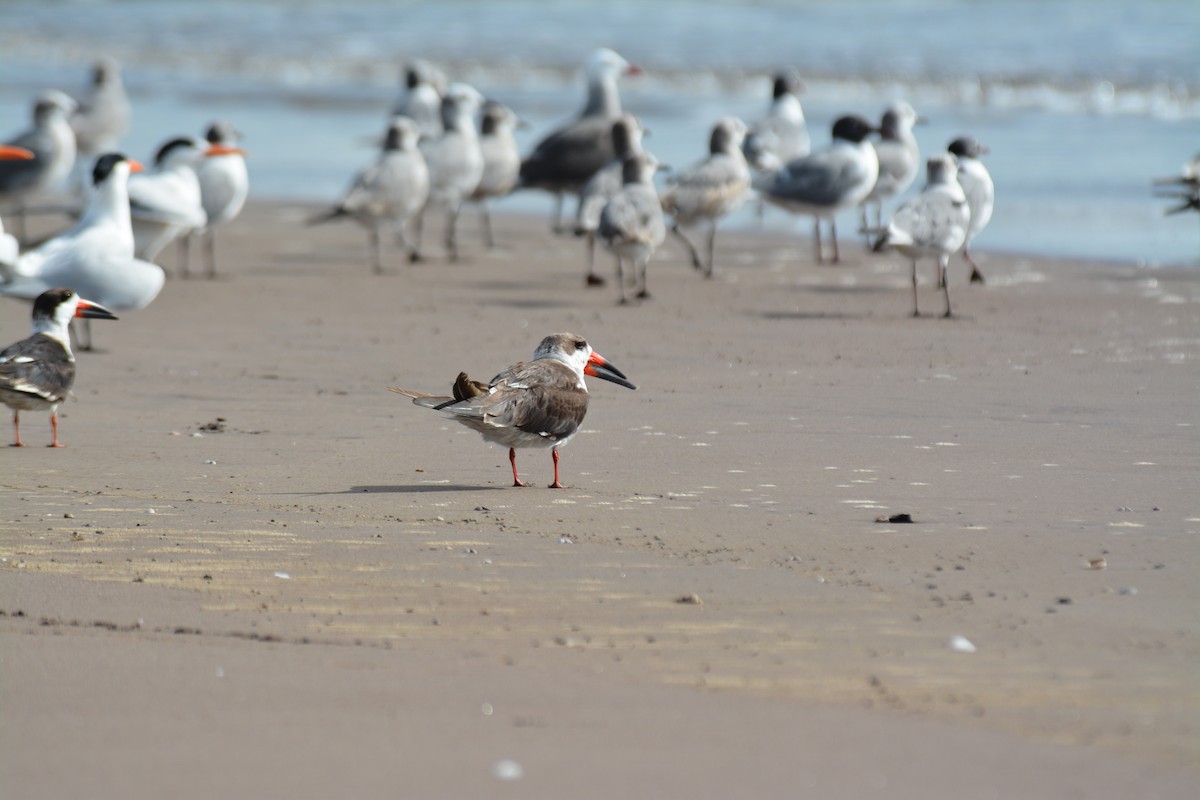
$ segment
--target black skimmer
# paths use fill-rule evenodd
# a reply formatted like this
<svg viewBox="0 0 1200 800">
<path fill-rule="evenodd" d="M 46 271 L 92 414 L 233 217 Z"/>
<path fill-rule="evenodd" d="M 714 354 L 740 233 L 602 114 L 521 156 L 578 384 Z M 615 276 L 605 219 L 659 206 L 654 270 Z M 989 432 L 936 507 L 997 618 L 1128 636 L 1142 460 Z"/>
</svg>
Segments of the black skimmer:
<svg viewBox="0 0 1200 800">
<path fill-rule="evenodd" d="M 585 279 L 585 286 L 602 286 L 606 282 L 595 272 L 594 263 L 595 235 L 603 209 L 607 202 L 620 191 L 623 185 L 624 161 L 630 157 L 643 154 L 642 138 L 647 133 L 634 115 L 626 113 L 621 115 L 612 125 L 612 140 L 616 157 L 593 175 L 584 186 L 581 192 L 577 212 L 575 235 L 586 237 L 587 268 Z"/>
<path fill-rule="evenodd" d="M 653 156 L 644 153 L 629 157 L 623 164 L 623 188 L 604 206 L 596 233 L 616 258 L 619 302 L 626 305 L 629 301 L 625 290 L 624 265 L 629 261 L 637 286 L 637 299 L 649 298 L 646 275 L 649 261 L 667 236 L 661 201 L 653 182 L 654 176 L 658 169 L 658 162 Z"/>
<path fill-rule="evenodd" d="M 704 270 L 705 277 L 713 277 L 716 228 L 719 220 L 741 206 L 751 185 L 751 175 L 742 148 L 747 129 L 744 123 L 736 117 L 725 117 L 718 121 L 711 132 L 708 157 L 670 178 L 662 197 L 662 208 L 675 219 L 670 231 L 687 246 L 694 268 Z M 702 223 L 708 223 L 707 264 L 702 261 L 695 247 L 682 231 L 682 227 L 689 227 Z"/>
<path fill-rule="evenodd" d="M 76 102 L 61 91 L 48 90 L 39 95 L 33 110 L 33 127 L 7 141 L 8 145 L 25 149 L 35 154 L 33 159 L 6 160 L 0 161 L 0 205 L 13 205 L 17 206 L 21 239 L 25 237 L 25 218 L 28 201 L 36 195 L 54 188 L 69 175 L 75 161 L 77 150 L 75 136 L 68 119 L 77 106 Z"/>
<path fill-rule="evenodd" d="M 484 167 L 480 182 L 468 200 L 479 204 L 484 231 L 485 246 L 490 249 L 495 246 L 488 203 L 489 199 L 503 197 L 512 192 L 518 183 L 521 158 L 515 135 L 516 128 L 526 125 L 509 107 L 495 101 L 487 101 L 484 105 L 480 125 L 479 141 Z"/>
<path fill-rule="evenodd" d="M 862 226 L 868 242 L 882 231 L 882 206 L 885 201 L 898 196 L 908 189 L 916 179 L 921 165 L 919 145 L 913 132 L 913 125 L 924 121 L 908 102 L 899 101 L 890 105 L 884 112 L 879 130 L 880 140 L 873 143 L 879 162 L 879 173 L 874 187 L 861 204 L 862 216 Z M 874 228 L 870 227 L 868 220 L 868 206 L 875 206 Z"/>
<path fill-rule="evenodd" d="M 945 274 L 950 256 L 962 248 L 967 238 L 970 221 L 970 210 L 965 193 L 957 178 L 956 158 L 948 153 L 929 157 L 927 164 L 928 182 L 918 195 L 908 200 L 897 209 L 886 229 L 875 245 L 877 252 L 891 246 L 908 257 L 912 263 L 913 316 L 919 316 L 917 297 L 917 261 L 924 257 L 936 259 L 938 283 L 943 290 L 945 298 L 945 317 L 952 316 L 949 294 Z"/>
<path fill-rule="evenodd" d="M 522 187 L 543 189 L 556 195 L 556 208 L 552 226 L 553 232 L 560 233 L 564 194 L 579 194 L 588 180 L 615 157 L 611 133 L 612 124 L 622 113 L 617 81 L 620 75 L 641 75 L 641 69 L 610 49 L 604 48 L 592 52 L 585 65 L 588 85 L 586 106 L 575 121 L 555 131 L 542 140 L 522 163 L 520 174 Z"/>
<path fill-rule="evenodd" d="M 215 240 L 215 227 L 236 218 L 244 206 L 249 192 L 249 180 L 244 151 L 239 146 L 240 134 L 232 124 L 224 120 L 217 120 L 209 126 L 205 137 L 211 149 L 216 148 L 205 157 L 196 169 L 201 191 L 201 203 L 207 217 L 206 226 L 181 239 L 185 250 L 181 259 L 181 269 L 186 277 L 188 265 L 186 250 L 194 234 L 200 236 L 205 242 L 207 276 L 211 279 L 216 275 Z"/>
<path fill-rule="evenodd" d="M 108 308 L 120 311 L 140 309 L 149 304 L 161 291 L 165 277 L 161 266 L 135 258 L 127 185 L 130 172 L 140 170 L 141 165 L 120 154 L 110 153 L 97 158 L 93 171 L 94 190 L 88 207 L 80 221 L 68 231 L 21 255 L 12 270 L 1 270 L 0 294 L 32 299 L 51 288 L 65 286 Z M 89 340 L 82 349 L 91 349 L 90 322 L 84 317 Z"/>
<path fill-rule="evenodd" d="M 460 423 L 480 433 L 486 440 L 509 448 L 509 459 L 512 466 L 514 486 L 528 486 L 519 479 L 516 463 L 516 448 L 551 447 L 555 478 L 549 488 L 563 488 L 559 478 L 559 449 L 569 443 L 577 433 L 587 411 L 589 397 L 583 376 L 588 375 L 635 389 L 622 372 L 593 350 L 584 338 L 570 333 L 559 333 L 545 337 L 535 351 L 531 361 L 517 363 L 495 376 L 488 384 L 472 381 L 464 374 L 458 375 L 452 396 L 438 396 L 391 386 L 391 391 L 413 398 L 414 404 L 441 411 Z"/>
<path fill-rule="evenodd" d="M 20 438 L 19 411 L 50 410 L 52 441 L 49 446 L 56 448 L 64 446 L 58 441 L 57 406 L 68 396 L 75 379 L 75 360 L 70 346 L 69 323 L 75 317 L 90 319 L 118 319 L 109 310 L 98 304 L 81 298 L 69 288 L 53 288 L 39 295 L 32 307 L 32 335 L 0 351 L 0 400 L 13 410 L 14 447 L 24 446 Z"/>
<path fill-rule="evenodd" d="M 744 140 L 744 151 L 747 159 L 750 163 L 773 171 L 792 160 L 808 155 L 812 148 L 802 108 L 798 96 L 803 87 L 795 73 L 788 70 L 777 73 L 773 78 L 771 104 L 765 117 L 752 125 Z"/>
<path fill-rule="evenodd" d="M 839 118 L 833 126 L 831 144 L 826 148 L 790 162 L 773 174 L 757 177 L 754 183 L 766 201 L 792 212 L 811 215 L 814 220 L 814 234 L 817 263 L 823 263 L 820 229 L 820 220 L 829 220 L 833 245 L 833 263 L 840 261 L 835 215 L 858 205 L 870 193 L 877 179 L 879 164 L 875 149 L 866 138 L 878 129 L 859 116 L 850 115 Z"/>
<path fill-rule="evenodd" d="M 2 220 L 0 220 L 0 270 L 13 267 L 16 263 L 19 255 L 19 241 L 12 235 L 5 232 Z M 6 145 L 0 145 L 0 161 L 13 160 L 20 160 L 29 161 L 35 158 L 34 153 L 28 149 Z"/>
<path fill-rule="evenodd" d="M 393 225 L 395 236 L 405 248 L 410 260 L 417 261 L 418 253 L 409 240 L 406 230 L 410 222 L 423 208 L 429 193 L 430 180 L 425 161 L 417 146 L 419 132 L 415 123 L 407 117 L 399 116 L 391 120 L 382 150 L 373 162 L 358 172 L 334 209 L 310 219 L 310 225 L 341 218 L 352 218 L 368 231 L 373 271 L 377 274 L 382 271 L 379 230 L 383 225 Z"/>
<path fill-rule="evenodd" d="M 440 136 L 420 140 L 419 146 L 429 173 L 429 195 L 424 208 L 417 216 L 417 247 L 419 251 L 424 212 L 432 205 L 446 208 L 445 244 L 450 262 L 458 259 L 456 229 L 458 216 L 463 202 L 470 198 L 478 186 L 484 171 L 484 159 L 475 122 L 475 116 L 484 104 L 484 98 L 476 89 L 464 83 L 454 83 L 448 86 L 442 101 L 442 115 L 443 131 Z"/>
<path fill-rule="evenodd" d="M 963 256 L 971 267 L 970 283 L 984 283 L 985 279 L 971 255 L 970 246 L 975 236 L 987 226 L 993 214 L 995 189 L 993 180 L 979 156 L 989 153 L 989 149 L 971 137 L 961 137 L 951 142 L 948 149 L 957 159 L 959 183 L 963 188 L 971 214 L 967 237 L 962 249 Z"/>
</svg>

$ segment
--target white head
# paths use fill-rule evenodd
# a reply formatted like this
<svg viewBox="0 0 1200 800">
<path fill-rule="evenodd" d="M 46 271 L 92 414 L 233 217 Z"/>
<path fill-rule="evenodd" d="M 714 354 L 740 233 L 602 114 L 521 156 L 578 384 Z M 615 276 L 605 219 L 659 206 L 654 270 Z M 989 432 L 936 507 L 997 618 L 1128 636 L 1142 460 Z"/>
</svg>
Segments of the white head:
<svg viewBox="0 0 1200 800">
<path fill-rule="evenodd" d="M 442 101 L 443 124 L 448 128 L 455 127 L 456 123 L 464 128 L 468 125 L 473 128 L 474 124 L 474 118 L 485 101 L 484 97 L 473 87 L 467 84 L 456 82 L 448 86 Z"/>
<path fill-rule="evenodd" d="M 943 153 L 930 157 L 927 161 L 927 180 L 929 184 L 944 183 L 952 183 L 957 180 L 958 170 L 957 161 L 955 157 L 949 153 Z"/>
<path fill-rule="evenodd" d="M 65 120 L 77 109 L 78 105 L 71 97 L 58 90 L 51 89 L 44 91 L 39 95 L 34 107 L 34 119 L 36 124 L 44 125 L 55 119 Z"/>
<path fill-rule="evenodd" d="M 593 52 L 589 57 L 586 63 L 586 71 L 589 78 L 593 80 L 612 79 L 623 74 L 641 74 L 641 68 L 632 64 L 613 50 L 606 48 L 602 48 Z"/>
<path fill-rule="evenodd" d="M 534 360 L 549 359 L 564 363 L 580 376 L 580 383 L 582 387 L 582 375 L 587 375 L 613 382 L 631 389 L 637 388 L 626 379 L 623 373 L 596 352 L 592 348 L 584 338 L 571 333 L 563 333 L 551 334 L 544 338 L 534 352 Z"/>
<path fill-rule="evenodd" d="M 748 133 L 748 127 L 740 118 L 733 116 L 726 116 L 718 120 L 713 127 L 710 138 L 710 154 L 739 152 Z"/>
</svg>

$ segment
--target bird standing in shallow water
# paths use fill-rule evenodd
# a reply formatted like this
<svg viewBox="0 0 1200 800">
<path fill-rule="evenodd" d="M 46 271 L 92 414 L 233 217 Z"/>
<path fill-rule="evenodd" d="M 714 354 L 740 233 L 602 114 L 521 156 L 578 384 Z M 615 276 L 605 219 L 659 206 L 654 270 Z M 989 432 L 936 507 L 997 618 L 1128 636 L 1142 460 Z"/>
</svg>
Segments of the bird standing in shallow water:
<svg viewBox="0 0 1200 800">
<path fill-rule="evenodd" d="M 527 447 L 551 447 L 555 478 L 549 488 L 564 488 L 559 479 L 559 450 L 576 435 L 587 411 L 589 397 L 583 376 L 588 375 L 635 389 L 622 372 L 593 350 L 584 338 L 570 333 L 559 333 L 545 337 L 535 351 L 531 361 L 517 363 L 495 376 L 488 384 L 472 381 L 462 372 L 457 378 L 452 396 L 438 396 L 396 387 L 388 390 L 413 398 L 414 404 L 441 411 L 462 424 L 478 432 L 488 441 L 508 447 L 515 486 L 528 486 L 517 476 L 516 449 Z"/>
<path fill-rule="evenodd" d="M 57 448 L 64 446 L 58 441 L 57 407 L 69 394 L 75 380 L 75 360 L 70 344 L 68 325 L 74 317 L 116 320 L 116 316 L 102 306 L 82 298 L 67 288 L 55 288 L 42 293 L 34 303 L 32 315 L 32 335 L 0 351 L 0 400 L 13 410 L 14 447 L 22 447 L 19 428 L 19 411 L 49 409 L 52 434 L 50 447 Z"/>
</svg>

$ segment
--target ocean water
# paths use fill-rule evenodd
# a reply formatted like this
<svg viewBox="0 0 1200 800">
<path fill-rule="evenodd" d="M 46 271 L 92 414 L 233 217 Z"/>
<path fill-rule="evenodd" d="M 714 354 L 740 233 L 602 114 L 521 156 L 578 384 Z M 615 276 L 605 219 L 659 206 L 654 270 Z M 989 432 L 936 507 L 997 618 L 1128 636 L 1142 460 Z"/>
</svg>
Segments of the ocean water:
<svg viewBox="0 0 1200 800">
<path fill-rule="evenodd" d="M 1011 2 L 1007 0 L 854 0 L 805 3 L 653 0 L 562 0 L 401 2 L 382 0 L 206 0 L 197 3 L 106 0 L 0 2 L 0 137 L 25 127 L 32 98 L 43 87 L 82 92 L 90 62 L 106 54 L 121 60 L 134 108 L 134 128 L 122 147 L 144 160 L 168 137 L 199 132 L 215 117 L 230 118 L 246 135 L 254 198 L 332 201 L 372 152 L 366 141 L 381 134 L 405 59 L 423 57 L 510 106 L 531 124 L 519 137 L 525 150 L 582 106 L 580 63 L 593 48 L 609 45 L 645 69 L 645 75 L 622 82 L 622 101 L 653 131 L 646 146 L 668 164 L 682 167 L 704 154 L 711 122 L 728 113 L 752 121 L 767 109 L 772 70 L 795 67 L 806 85 L 802 98 L 815 146 L 826 142 L 832 119 L 850 111 L 877 118 L 889 100 L 907 98 L 930 122 L 916 131 L 924 152 L 940 151 L 956 135 L 969 133 L 988 145 L 998 198 L 993 222 L 977 241 L 975 250 L 1200 266 L 1200 219 L 1194 214 L 1164 218 L 1165 202 L 1152 196 L 1151 179 L 1175 174 L 1200 148 L 1200 3 L 1189 0 Z M 809 231 L 809 224 L 773 210 L 760 222 L 746 209 L 729 224 Z M 548 214 L 553 203 L 546 194 L 521 191 L 497 204 L 500 209 Z"/>
</svg>

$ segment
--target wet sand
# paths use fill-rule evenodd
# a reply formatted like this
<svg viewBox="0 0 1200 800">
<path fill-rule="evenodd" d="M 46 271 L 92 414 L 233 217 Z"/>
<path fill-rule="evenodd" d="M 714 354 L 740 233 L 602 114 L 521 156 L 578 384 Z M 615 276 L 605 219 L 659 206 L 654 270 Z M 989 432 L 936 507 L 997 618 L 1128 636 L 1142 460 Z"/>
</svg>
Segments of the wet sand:
<svg viewBox="0 0 1200 800">
<path fill-rule="evenodd" d="M 370 275 L 363 233 L 352 224 L 303 227 L 313 208 L 256 203 L 219 235 L 220 278 L 170 281 L 151 307 L 93 327 L 99 352 L 80 353 L 76 398 L 62 407 L 61 450 L 51 451 L 45 414 L 23 414 L 24 449 L 0 449 L 0 770 L 8 797 L 796 797 L 1192 797 L 1200 778 L 1200 597 L 1195 576 L 1200 528 L 1200 271 L 1061 262 L 981 252 L 988 287 L 966 287 L 962 261 L 951 268 L 956 317 L 946 321 L 924 265 L 920 319 L 912 319 L 908 267 L 899 255 L 871 256 L 846 236 L 843 266 L 815 267 L 808 239 L 746 230 L 719 236 L 717 278 L 702 280 L 670 241 L 651 265 L 649 302 L 617 308 L 615 287 L 584 289 L 581 241 L 550 236 L 545 218 L 497 216 L 498 250 L 483 252 L 474 213 L 463 215 L 460 264 L 444 263 L 437 225 L 427 225 L 428 260 L 411 267 L 390 249 L 385 275 Z M 446 391 L 459 369 L 484 378 L 529 354 L 545 333 L 580 333 L 639 385 L 636 392 L 595 380 L 585 429 L 562 453 L 563 490 L 549 490 L 550 454 L 524 450 L 517 463 L 534 488 L 513 489 L 506 452 L 384 387 Z M 2 301 L 0 342 L 28 335 L 27 305 Z M 912 523 L 876 522 L 903 513 Z"/>
</svg>

